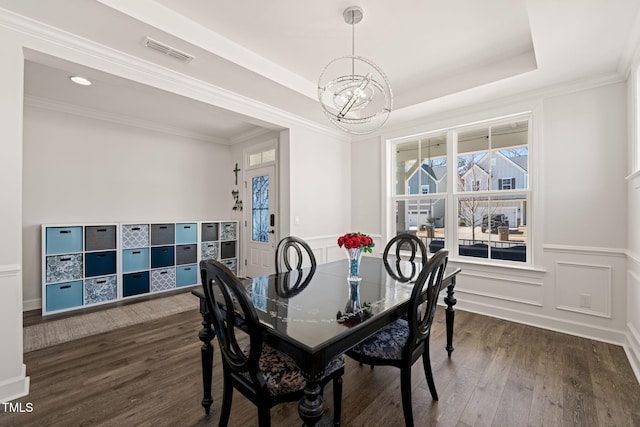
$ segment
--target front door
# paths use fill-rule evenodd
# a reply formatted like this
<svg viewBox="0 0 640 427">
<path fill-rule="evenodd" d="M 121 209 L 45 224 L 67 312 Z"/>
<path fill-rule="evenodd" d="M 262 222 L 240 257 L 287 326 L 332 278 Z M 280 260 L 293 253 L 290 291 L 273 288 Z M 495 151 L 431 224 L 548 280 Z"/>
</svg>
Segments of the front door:
<svg viewBox="0 0 640 427">
<path fill-rule="evenodd" d="M 253 277 L 275 273 L 275 250 L 277 242 L 277 233 L 276 226 L 277 222 L 276 203 L 277 186 L 275 180 L 275 165 L 270 165 L 249 170 L 246 177 L 246 198 L 248 202 L 245 219 L 246 223 L 245 243 L 247 249 L 246 276 Z"/>
</svg>

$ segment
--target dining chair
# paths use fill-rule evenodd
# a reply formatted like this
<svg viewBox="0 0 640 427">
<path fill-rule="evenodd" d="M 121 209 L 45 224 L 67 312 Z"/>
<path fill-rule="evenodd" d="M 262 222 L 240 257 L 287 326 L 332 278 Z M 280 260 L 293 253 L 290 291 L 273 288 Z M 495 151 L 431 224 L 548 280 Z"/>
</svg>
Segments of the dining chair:
<svg viewBox="0 0 640 427">
<path fill-rule="evenodd" d="M 259 427 L 270 426 L 270 409 L 279 403 L 297 401 L 303 396 L 306 383 L 301 371 L 292 358 L 265 343 L 257 312 L 242 284 L 232 271 L 218 261 L 212 260 L 205 260 L 200 262 L 201 277 L 206 301 L 222 356 L 223 374 L 223 395 L 219 426 L 223 427 L 228 425 L 234 387 L 258 407 Z M 319 382 L 323 388 L 329 381 L 333 381 L 334 408 L 334 425 L 339 426 L 341 418 L 342 378 L 344 371 L 344 360 L 341 355 L 326 366 L 324 376 Z M 248 345 L 242 346 L 238 333 L 240 329 L 248 335 Z"/>
<path fill-rule="evenodd" d="M 285 273 L 278 276 L 276 280 L 276 291 L 279 296 L 288 298 L 297 294 L 305 288 L 311 280 L 315 272 L 317 265 L 315 256 L 311 248 L 303 239 L 293 236 L 289 236 L 282 239 L 278 244 L 276 251 L 276 273 Z"/>
<path fill-rule="evenodd" d="M 403 233 L 397 235 L 388 242 L 383 252 L 383 263 L 389 275 L 399 282 L 409 282 L 415 278 L 416 269 L 416 255 L 419 261 L 423 266 L 428 260 L 426 247 L 420 238 L 413 234 Z M 393 266 L 390 265 L 389 254 L 392 248 L 395 249 L 395 256 Z M 411 271 L 408 275 L 402 266 L 411 266 Z M 401 251 L 409 252 L 409 256 L 401 254 Z M 409 264 L 401 263 L 408 260 Z"/>
<path fill-rule="evenodd" d="M 311 248 L 303 239 L 293 236 L 289 236 L 280 240 L 277 246 L 276 253 L 276 273 L 279 273 L 285 270 L 290 271 L 294 269 L 301 269 L 305 266 L 315 267 L 317 264 L 315 256 Z"/>
<path fill-rule="evenodd" d="M 422 269 L 414 285 L 408 305 L 408 314 L 406 319 L 402 318 L 395 321 L 349 350 L 346 354 L 361 364 L 394 366 L 401 369 L 401 384 L 402 404 L 406 427 L 414 426 L 413 419 L 411 395 L 411 368 L 417 359 L 422 357 L 426 380 L 433 399 L 437 401 L 438 397 L 432 372 L 429 350 L 430 331 L 434 317 L 438 298 L 448 259 L 448 253 L 447 249 L 442 249 L 432 256 Z"/>
</svg>

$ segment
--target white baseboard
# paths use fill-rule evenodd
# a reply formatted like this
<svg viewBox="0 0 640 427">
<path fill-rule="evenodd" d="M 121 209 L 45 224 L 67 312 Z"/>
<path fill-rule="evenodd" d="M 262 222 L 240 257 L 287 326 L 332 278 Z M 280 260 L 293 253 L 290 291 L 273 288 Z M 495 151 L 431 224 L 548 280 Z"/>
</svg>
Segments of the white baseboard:
<svg viewBox="0 0 640 427">
<path fill-rule="evenodd" d="M 6 380 L 0 383 L 0 402 L 9 402 L 18 398 L 25 396 L 29 394 L 30 377 L 26 376 L 26 367 L 23 363 L 21 375 Z"/>
<path fill-rule="evenodd" d="M 627 339 L 624 348 L 626 354 L 633 371 L 639 383 L 640 383 L 640 332 L 636 331 L 632 324 L 628 324 L 628 331 L 626 337 Z"/>
<path fill-rule="evenodd" d="M 23 300 L 23 312 L 40 309 L 42 308 L 42 301 L 41 297 L 36 299 L 28 300 Z"/>
<path fill-rule="evenodd" d="M 627 338 L 624 332 L 614 329 L 598 327 L 591 324 L 585 324 L 554 317 L 529 313 L 493 305 L 484 304 L 473 301 L 462 300 L 458 299 L 458 303 L 455 307 L 461 310 L 468 311 L 479 314 L 549 330 L 621 346 L 625 345 Z"/>
</svg>

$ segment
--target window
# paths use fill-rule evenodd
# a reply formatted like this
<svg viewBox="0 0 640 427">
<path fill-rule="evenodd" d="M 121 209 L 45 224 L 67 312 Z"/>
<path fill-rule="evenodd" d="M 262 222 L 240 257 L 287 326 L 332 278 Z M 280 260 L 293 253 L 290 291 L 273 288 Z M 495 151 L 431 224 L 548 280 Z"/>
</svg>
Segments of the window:
<svg viewBox="0 0 640 427">
<path fill-rule="evenodd" d="M 528 239 L 529 221 L 528 209 L 531 189 L 529 185 L 529 144 L 530 114 L 525 114 L 469 126 L 453 127 L 437 133 L 393 141 L 393 162 L 394 192 L 391 196 L 395 212 L 396 233 L 409 232 L 423 238 L 431 253 L 447 246 L 453 256 L 483 258 L 504 262 L 526 262 L 530 260 Z"/>
<path fill-rule="evenodd" d="M 499 184 L 499 190 L 510 190 L 515 188 L 515 178 L 500 178 L 498 182 Z"/>
<path fill-rule="evenodd" d="M 256 153 L 250 154 L 249 157 L 249 166 L 251 167 L 259 165 L 264 163 L 271 162 L 275 161 L 275 148 L 270 148 L 270 149 Z"/>
</svg>

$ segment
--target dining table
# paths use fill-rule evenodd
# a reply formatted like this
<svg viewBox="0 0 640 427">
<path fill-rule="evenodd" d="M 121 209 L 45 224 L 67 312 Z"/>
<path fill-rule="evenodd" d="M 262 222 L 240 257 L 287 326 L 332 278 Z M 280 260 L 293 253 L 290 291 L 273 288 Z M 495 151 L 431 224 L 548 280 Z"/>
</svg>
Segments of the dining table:
<svg viewBox="0 0 640 427">
<path fill-rule="evenodd" d="M 348 281 L 349 264 L 347 259 L 311 266 L 302 269 L 256 277 L 241 279 L 256 309 L 266 343 L 288 355 L 297 363 L 306 381 L 305 392 L 298 405 L 299 415 L 305 426 L 318 426 L 323 417 L 324 405 L 319 383 L 329 362 L 394 321 L 406 315 L 414 282 L 422 268 L 422 262 L 399 260 L 388 260 L 366 255 L 361 261 L 359 282 Z M 200 291 L 192 291 L 200 300 L 200 313 L 202 317 L 202 327 L 198 335 L 203 344 L 201 350 L 204 395 L 201 403 L 208 415 L 213 401 L 211 391 L 213 364 L 213 347 L 211 342 L 215 334 L 204 296 Z M 453 337 L 456 276 L 461 270 L 448 265 L 441 286 L 446 315 L 446 350 L 450 358 L 453 351 Z"/>
</svg>

